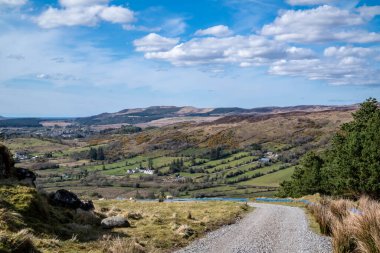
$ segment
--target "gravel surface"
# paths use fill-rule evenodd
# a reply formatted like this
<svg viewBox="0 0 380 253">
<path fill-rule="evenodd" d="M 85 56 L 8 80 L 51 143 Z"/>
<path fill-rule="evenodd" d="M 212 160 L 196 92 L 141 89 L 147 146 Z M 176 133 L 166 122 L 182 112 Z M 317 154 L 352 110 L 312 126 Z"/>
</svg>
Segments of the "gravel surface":
<svg viewBox="0 0 380 253">
<path fill-rule="evenodd" d="M 209 233 L 204 237 L 194 242 L 187 247 L 176 252 L 179 253 L 197 252 L 218 253 L 244 253 L 248 252 L 253 253 L 257 252 L 264 253 L 272 252 L 277 253 L 327 253 L 332 252 L 331 241 L 329 237 L 320 236 L 310 231 L 308 227 L 308 223 L 305 214 L 303 210 L 299 208 L 279 205 L 255 203 L 249 203 L 256 209 L 243 219 L 232 225 L 223 227 L 219 229 Z"/>
</svg>

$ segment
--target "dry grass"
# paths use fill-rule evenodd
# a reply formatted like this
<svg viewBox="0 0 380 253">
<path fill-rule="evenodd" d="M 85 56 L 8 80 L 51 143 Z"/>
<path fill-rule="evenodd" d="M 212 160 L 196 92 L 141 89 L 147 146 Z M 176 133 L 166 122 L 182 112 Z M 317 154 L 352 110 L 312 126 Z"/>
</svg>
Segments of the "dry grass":
<svg viewBox="0 0 380 253">
<path fill-rule="evenodd" d="M 333 236 L 333 248 L 335 253 L 359 252 L 368 253 L 380 253 L 380 203 L 376 201 L 372 200 L 367 197 L 363 197 L 357 202 L 342 199 L 336 200 L 328 198 L 323 199 L 318 203 L 308 206 L 308 208 L 315 217 L 320 226 L 322 233 Z"/>
<path fill-rule="evenodd" d="M 89 212 L 53 207 L 48 204 L 44 195 L 31 188 L 21 186 L 5 185 L 0 185 L 0 252 L 59 252 L 72 253 L 88 252 L 99 253 L 103 252 L 116 253 L 168 252 L 186 245 L 192 240 L 211 230 L 223 225 L 232 223 L 249 209 L 247 205 L 231 202 L 171 203 L 121 201 L 96 201 L 96 212 Z M 108 216 L 124 216 L 132 225 L 128 228 L 101 229 L 100 220 Z"/>
<path fill-rule="evenodd" d="M 200 236 L 206 232 L 217 228 L 223 225 L 234 223 L 238 217 L 242 216 L 248 209 L 244 204 L 229 202 L 197 202 L 175 203 L 142 202 L 124 201 L 116 201 L 95 201 L 96 209 L 107 215 L 121 215 L 127 218 L 131 224 L 131 228 L 118 228 L 111 231 L 125 237 L 119 238 L 107 239 L 106 242 L 113 241 L 117 242 L 108 252 L 144 252 L 165 252 L 185 246 L 192 240 Z M 133 248 L 133 250 L 127 251 L 123 251 L 122 248 Z"/>
</svg>

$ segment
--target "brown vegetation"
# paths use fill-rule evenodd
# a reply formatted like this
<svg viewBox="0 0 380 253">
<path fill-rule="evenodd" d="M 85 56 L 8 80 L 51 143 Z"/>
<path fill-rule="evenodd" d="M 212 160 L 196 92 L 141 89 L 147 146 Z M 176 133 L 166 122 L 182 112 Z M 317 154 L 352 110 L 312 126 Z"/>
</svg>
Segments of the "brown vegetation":
<svg viewBox="0 0 380 253">
<path fill-rule="evenodd" d="M 368 253 L 380 252 L 380 203 L 376 201 L 372 200 L 367 197 L 362 197 L 356 202 L 343 199 L 335 200 L 328 198 L 324 198 L 317 203 L 308 205 L 308 208 L 315 217 L 321 228 L 321 232 L 327 235 L 331 235 L 333 239 L 333 248 L 335 253 L 359 252 Z"/>
</svg>

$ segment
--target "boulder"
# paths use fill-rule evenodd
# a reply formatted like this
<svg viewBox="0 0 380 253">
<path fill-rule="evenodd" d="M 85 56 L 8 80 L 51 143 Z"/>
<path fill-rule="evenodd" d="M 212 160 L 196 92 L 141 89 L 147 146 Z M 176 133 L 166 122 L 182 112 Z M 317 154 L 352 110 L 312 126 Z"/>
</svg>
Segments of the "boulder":
<svg viewBox="0 0 380 253">
<path fill-rule="evenodd" d="M 90 201 L 84 202 L 79 199 L 77 195 L 71 192 L 64 189 L 61 189 L 49 195 L 49 200 L 52 205 L 59 206 L 72 209 L 77 209 L 79 208 L 86 211 L 93 210 L 94 208 L 92 201 Z"/>
<path fill-rule="evenodd" d="M 15 177 L 20 181 L 21 181 L 21 183 L 26 185 L 35 187 L 36 174 L 30 170 L 29 169 L 19 168 L 14 168 L 13 175 Z"/>
<path fill-rule="evenodd" d="M 102 220 L 101 223 L 102 227 L 106 229 L 111 229 L 117 227 L 130 227 L 130 224 L 127 219 L 121 216 L 112 216 L 114 217 L 109 217 Z"/>
</svg>

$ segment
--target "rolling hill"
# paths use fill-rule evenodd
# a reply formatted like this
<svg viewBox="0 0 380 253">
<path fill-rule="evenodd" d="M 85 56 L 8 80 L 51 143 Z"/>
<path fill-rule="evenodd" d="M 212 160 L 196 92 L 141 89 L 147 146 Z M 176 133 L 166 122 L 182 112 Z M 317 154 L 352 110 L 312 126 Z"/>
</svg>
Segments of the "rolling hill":
<svg viewBox="0 0 380 253">
<path fill-rule="evenodd" d="M 237 107 L 219 108 L 198 108 L 187 106 L 183 107 L 169 106 L 154 106 L 146 108 L 125 109 L 115 113 L 104 113 L 88 117 L 77 118 L 76 122 L 85 125 L 94 125 L 127 124 L 141 124 L 164 119 L 177 119 L 179 123 L 185 121 L 186 117 L 189 121 L 193 120 L 195 121 L 200 118 L 210 118 L 210 121 L 223 117 L 235 115 L 244 116 L 250 116 L 254 115 L 258 116 L 263 115 L 269 115 L 282 113 L 307 112 L 351 110 L 356 106 L 332 106 L 310 105 L 300 105 L 302 106 L 282 107 L 266 107 L 247 109 Z M 175 123 L 177 120 L 173 120 L 169 123 Z"/>
</svg>

